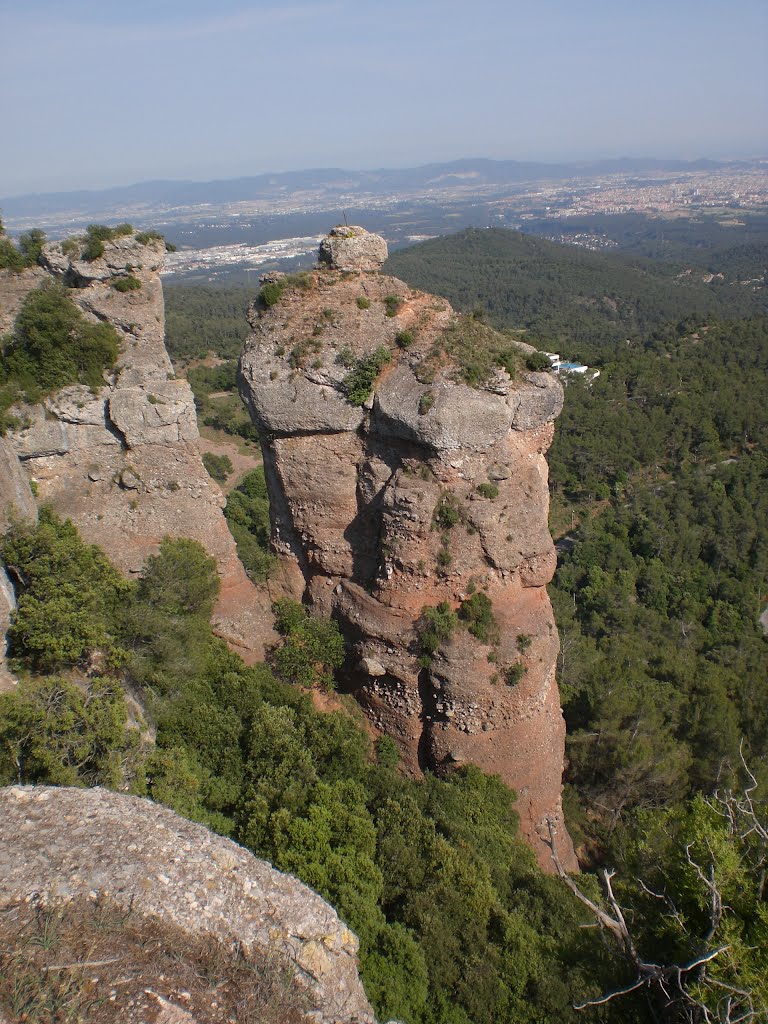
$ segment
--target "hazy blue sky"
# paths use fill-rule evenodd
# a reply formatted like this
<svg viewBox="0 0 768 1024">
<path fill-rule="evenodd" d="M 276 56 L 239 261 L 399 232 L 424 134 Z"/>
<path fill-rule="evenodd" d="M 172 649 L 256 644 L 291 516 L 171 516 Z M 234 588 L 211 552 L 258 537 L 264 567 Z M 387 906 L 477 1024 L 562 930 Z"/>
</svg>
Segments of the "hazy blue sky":
<svg viewBox="0 0 768 1024">
<path fill-rule="evenodd" d="M 764 0 L 529 0 L 388 0 L 251 0 L 0 0 L 0 86 L 2 90 L 0 195 L 129 183 L 147 179 L 233 177 L 265 171 L 327 166 L 362 168 L 410 165 L 465 156 L 552 160 L 621 155 L 700 156 L 752 155 L 768 151 L 766 100 L 768 93 L 768 3 Z"/>
</svg>

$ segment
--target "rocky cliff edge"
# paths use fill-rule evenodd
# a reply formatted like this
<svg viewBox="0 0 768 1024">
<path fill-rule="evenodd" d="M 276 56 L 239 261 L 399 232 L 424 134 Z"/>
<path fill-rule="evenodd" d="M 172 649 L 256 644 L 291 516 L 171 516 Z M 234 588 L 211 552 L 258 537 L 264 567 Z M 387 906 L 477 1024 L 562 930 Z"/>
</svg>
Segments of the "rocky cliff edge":
<svg viewBox="0 0 768 1024">
<path fill-rule="evenodd" d="M 150 802 L 104 790 L 43 787 L 10 787 L 0 790 L 0 911 L 32 898 L 45 904 L 64 903 L 81 898 L 106 898 L 136 917 L 160 920 L 191 936 L 208 936 L 261 953 L 284 958 L 309 1004 L 305 1019 L 320 1024 L 376 1024 L 357 974 L 357 940 L 322 898 L 294 878 L 281 873 L 233 843 Z M 166 1019 L 194 1024 L 197 1018 L 180 1013 Z M 120 964 L 109 969 L 118 978 Z"/>
</svg>

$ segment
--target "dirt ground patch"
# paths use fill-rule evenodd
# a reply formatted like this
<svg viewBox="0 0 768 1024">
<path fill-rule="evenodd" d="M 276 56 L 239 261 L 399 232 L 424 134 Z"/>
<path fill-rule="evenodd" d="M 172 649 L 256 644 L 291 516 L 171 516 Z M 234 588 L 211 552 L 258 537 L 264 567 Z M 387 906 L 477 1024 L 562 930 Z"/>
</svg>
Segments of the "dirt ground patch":
<svg viewBox="0 0 768 1024">
<path fill-rule="evenodd" d="M 247 955 L 240 947 L 211 938 L 196 938 L 157 919 L 143 916 L 134 908 L 127 910 L 100 896 L 46 905 L 35 899 L 4 907 L 0 919 L 0 1009 L 13 1024 L 63 1024 L 76 1021 L 80 1024 L 188 1024 L 305 1024 L 306 994 L 295 983 L 295 970 L 287 961 Z"/>
</svg>

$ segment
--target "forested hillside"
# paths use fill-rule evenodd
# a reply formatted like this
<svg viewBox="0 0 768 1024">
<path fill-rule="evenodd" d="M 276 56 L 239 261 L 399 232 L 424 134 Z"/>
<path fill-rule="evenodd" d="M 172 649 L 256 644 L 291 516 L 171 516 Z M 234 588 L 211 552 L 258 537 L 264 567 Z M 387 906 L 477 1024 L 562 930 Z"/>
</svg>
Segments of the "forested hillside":
<svg viewBox="0 0 768 1024">
<path fill-rule="evenodd" d="M 636 342 L 653 330 L 692 315 L 738 316 L 765 311 L 766 294 L 736 283 L 707 285 L 691 276 L 672 280 L 651 261 L 641 268 L 618 255 L 601 255 L 502 229 L 470 230 L 429 241 L 391 255 L 384 269 L 419 288 L 445 296 L 458 310 L 483 310 L 495 327 L 527 329 L 530 343 L 590 361 L 605 354 L 605 348 L 628 340 Z"/>
</svg>

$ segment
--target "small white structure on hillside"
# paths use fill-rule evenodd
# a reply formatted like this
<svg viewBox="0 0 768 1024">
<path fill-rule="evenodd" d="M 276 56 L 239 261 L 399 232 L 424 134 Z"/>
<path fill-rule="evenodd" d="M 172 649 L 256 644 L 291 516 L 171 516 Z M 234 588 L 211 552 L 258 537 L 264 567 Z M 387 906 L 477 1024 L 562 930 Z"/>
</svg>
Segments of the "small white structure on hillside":
<svg viewBox="0 0 768 1024">
<path fill-rule="evenodd" d="M 600 374 L 599 369 L 592 369 L 586 365 L 562 360 L 559 354 L 546 352 L 553 370 L 556 374 L 581 374 L 586 376 L 591 381 L 597 378 Z"/>
</svg>

